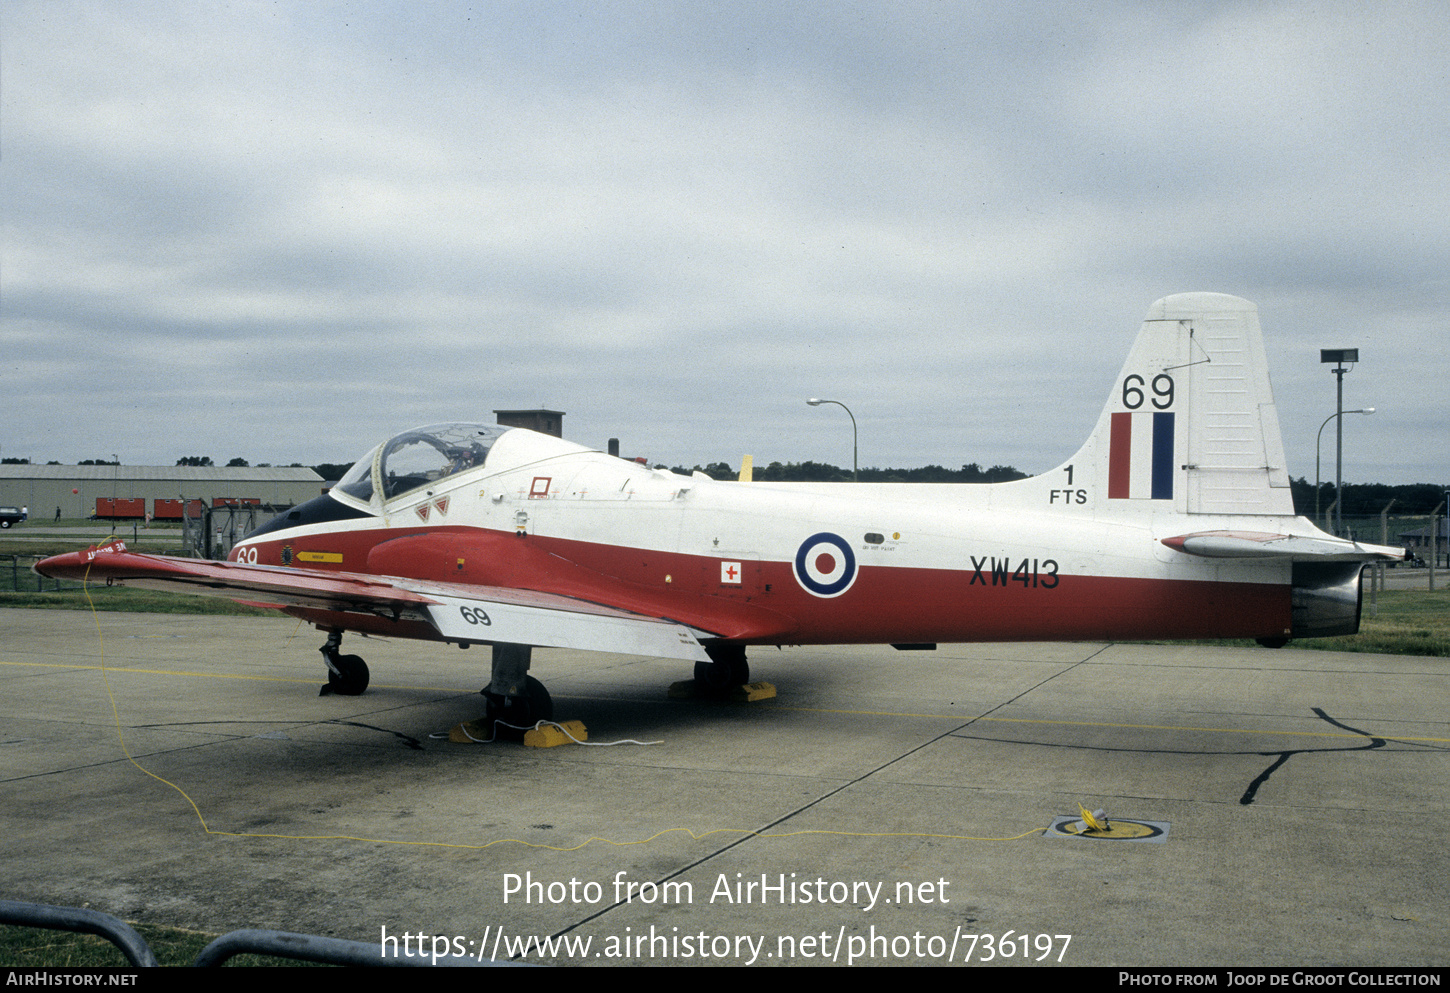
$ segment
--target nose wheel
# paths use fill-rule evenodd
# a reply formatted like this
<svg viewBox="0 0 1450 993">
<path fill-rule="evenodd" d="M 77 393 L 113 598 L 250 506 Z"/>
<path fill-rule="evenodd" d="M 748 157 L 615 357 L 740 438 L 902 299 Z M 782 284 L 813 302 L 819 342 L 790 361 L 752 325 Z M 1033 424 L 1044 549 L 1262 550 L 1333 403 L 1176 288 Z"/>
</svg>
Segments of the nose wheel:
<svg viewBox="0 0 1450 993">
<path fill-rule="evenodd" d="M 327 685 L 322 688 L 321 694 L 335 693 L 339 695 L 354 696 L 360 695 L 367 689 L 370 679 L 368 667 L 362 658 L 356 655 L 344 655 L 340 653 L 341 631 L 334 631 L 329 633 L 328 642 L 320 649 L 327 667 Z"/>
<path fill-rule="evenodd" d="M 341 655 L 328 658 L 328 686 L 332 692 L 339 695 L 354 696 L 360 695 L 366 690 L 370 680 L 370 675 L 367 665 L 361 657 L 354 655 Z"/>
</svg>

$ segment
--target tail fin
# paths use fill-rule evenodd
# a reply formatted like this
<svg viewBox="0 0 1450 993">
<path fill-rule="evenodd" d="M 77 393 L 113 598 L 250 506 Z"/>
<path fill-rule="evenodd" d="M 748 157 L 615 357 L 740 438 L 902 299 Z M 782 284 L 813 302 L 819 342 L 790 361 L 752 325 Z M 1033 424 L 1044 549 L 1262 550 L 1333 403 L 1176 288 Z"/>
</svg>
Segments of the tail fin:
<svg viewBox="0 0 1450 993">
<path fill-rule="evenodd" d="M 1149 513 L 1159 510 L 1208 515 L 1294 515 L 1281 437 L 1255 304 L 1237 297 L 1213 293 L 1188 293 L 1165 297 L 1152 305 L 1093 434 L 1065 469 L 1073 486 L 1086 486 L 1098 514 Z"/>
</svg>

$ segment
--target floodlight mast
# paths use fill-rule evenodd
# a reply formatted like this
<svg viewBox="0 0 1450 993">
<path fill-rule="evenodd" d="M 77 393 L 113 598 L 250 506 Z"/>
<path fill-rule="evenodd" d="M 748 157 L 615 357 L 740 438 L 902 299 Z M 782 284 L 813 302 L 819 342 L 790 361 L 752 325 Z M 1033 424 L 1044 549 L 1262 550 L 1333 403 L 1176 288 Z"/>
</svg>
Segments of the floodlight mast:
<svg viewBox="0 0 1450 993">
<path fill-rule="evenodd" d="M 1357 349 L 1321 349 L 1321 363 L 1336 363 L 1336 368 L 1332 372 L 1336 376 L 1337 388 L 1336 475 L 1335 535 L 1340 535 L 1342 531 L 1343 502 L 1341 498 L 1342 494 L 1342 450 L 1343 378 L 1347 370 L 1344 365 L 1347 361 L 1351 367 L 1358 361 L 1358 353 Z"/>
</svg>

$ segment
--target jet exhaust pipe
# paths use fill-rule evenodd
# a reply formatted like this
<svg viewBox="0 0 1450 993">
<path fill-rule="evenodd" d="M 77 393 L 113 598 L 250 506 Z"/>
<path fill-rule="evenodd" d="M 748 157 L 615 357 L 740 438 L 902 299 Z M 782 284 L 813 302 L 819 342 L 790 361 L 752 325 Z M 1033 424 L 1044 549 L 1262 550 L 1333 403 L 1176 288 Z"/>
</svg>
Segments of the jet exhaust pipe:
<svg viewBox="0 0 1450 993">
<path fill-rule="evenodd" d="M 1357 633 L 1361 614 L 1362 588 L 1360 580 L 1363 562 L 1294 562 L 1292 572 L 1292 637 L 1322 637 Z"/>
</svg>

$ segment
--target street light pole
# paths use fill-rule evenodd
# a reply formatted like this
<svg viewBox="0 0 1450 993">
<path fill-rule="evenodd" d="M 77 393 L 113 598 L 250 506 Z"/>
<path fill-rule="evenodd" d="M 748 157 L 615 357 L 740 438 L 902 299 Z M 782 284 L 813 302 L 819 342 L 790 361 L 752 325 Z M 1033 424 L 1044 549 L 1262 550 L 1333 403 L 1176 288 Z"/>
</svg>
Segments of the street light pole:
<svg viewBox="0 0 1450 993">
<path fill-rule="evenodd" d="M 1342 416 L 1346 414 L 1373 414 L 1377 408 L 1370 407 L 1360 409 L 1338 412 L 1326 418 L 1322 423 L 1316 438 L 1316 491 L 1315 522 L 1319 525 L 1320 505 L 1320 444 L 1322 440 L 1322 431 L 1329 421 L 1338 418 L 1342 422 Z M 1336 508 L 1341 507 L 1341 495 L 1338 480 L 1336 486 Z"/>
<path fill-rule="evenodd" d="M 853 481 L 859 481 L 858 456 L 858 438 L 857 425 L 853 414 L 845 404 L 839 401 L 827 399 L 811 398 L 805 401 L 809 406 L 818 406 L 824 404 L 834 404 L 842 407 L 848 414 L 851 420 L 853 428 Z"/>
</svg>

